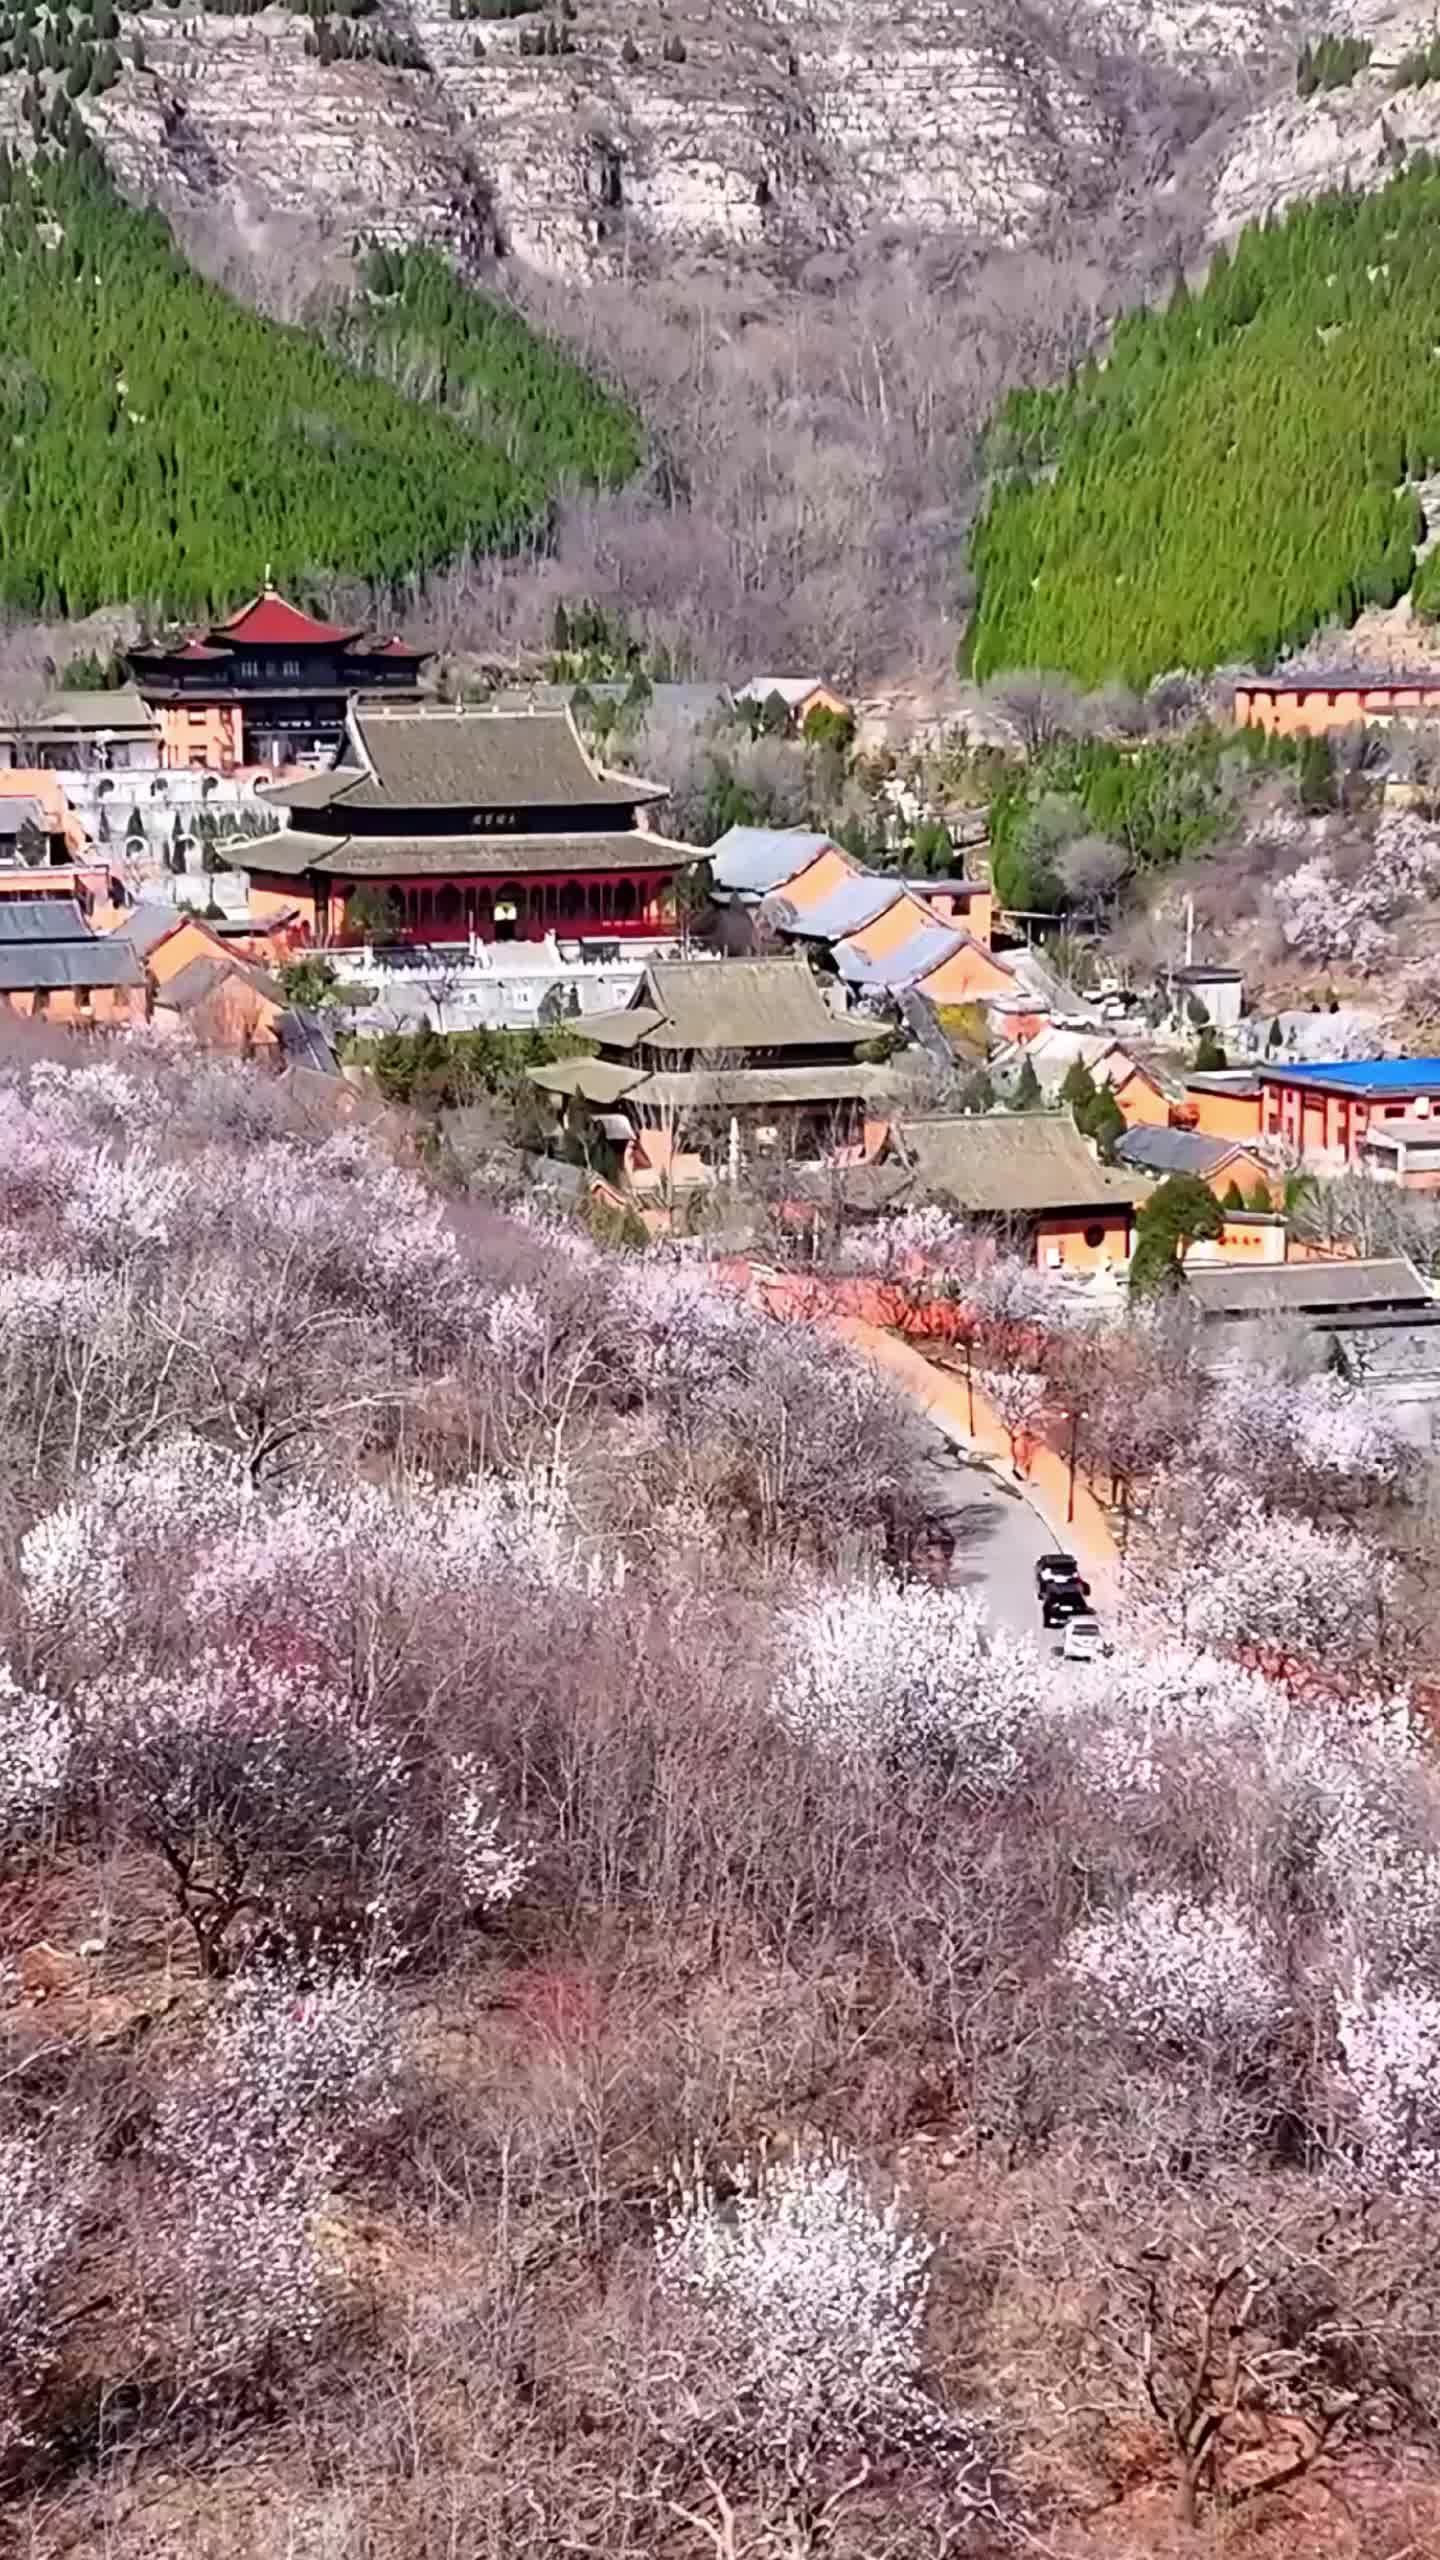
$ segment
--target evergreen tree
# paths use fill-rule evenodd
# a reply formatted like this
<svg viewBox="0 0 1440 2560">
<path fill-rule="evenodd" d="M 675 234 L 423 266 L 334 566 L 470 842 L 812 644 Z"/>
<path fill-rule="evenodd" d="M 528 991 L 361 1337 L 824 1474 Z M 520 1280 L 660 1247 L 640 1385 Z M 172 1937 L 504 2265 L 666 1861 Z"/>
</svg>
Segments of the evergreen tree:
<svg viewBox="0 0 1440 2560">
<path fill-rule="evenodd" d="M 1336 795 L 1330 740 L 1324 733 L 1305 735 L 1300 752 L 1299 793 L 1302 809 L 1311 814 L 1322 814 L 1334 808 Z"/>
<path fill-rule="evenodd" d="M 639 462 L 642 442 L 632 416 L 504 307 L 462 285 L 439 258 L 405 256 L 396 305 L 357 305 L 342 325 L 342 350 L 260 318 L 188 269 L 158 216 L 133 212 L 114 196 L 77 116 L 64 123 L 65 158 L 36 161 L 33 192 L 5 212 L 0 278 L 0 450 L 7 454 L 0 547 L 0 607 L 59 618 L 135 595 L 157 599 L 173 614 L 215 612 L 253 586 L 260 528 L 279 584 L 302 584 L 315 561 L 391 587 L 466 551 L 509 547 L 543 527 L 551 488 L 564 476 L 591 485 L 618 485 Z M 400 393 L 365 367 L 389 361 L 402 343 L 484 413 L 484 429 Z M 33 129 L 61 133 L 33 82 L 21 102 Z M 103 87 L 119 68 L 112 44 L 99 46 L 94 73 Z M 35 214 L 59 222 L 64 250 L 46 247 Z M 64 80 L 71 97 L 90 75 L 89 57 Z"/>
<path fill-rule="evenodd" d="M 1043 1107 L 1043 1094 L 1033 1062 L 1027 1053 L 1022 1059 L 1013 1094 L 1012 1108 L 1026 1112 Z"/>
<path fill-rule="evenodd" d="M 1198 1240 L 1219 1238 L 1224 1222 L 1221 1206 L 1208 1186 L 1195 1175 L 1181 1174 L 1167 1177 L 1141 1206 L 1135 1222 L 1135 1240 L 1129 1275 L 1130 1297 L 1139 1300 L 1161 1296 L 1177 1286 L 1183 1248 Z"/>
<path fill-rule="evenodd" d="M 1116 1147 L 1125 1134 L 1127 1125 L 1123 1113 L 1111 1087 L 1107 1084 L 1099 1088 L 1082 1125 L 1083 1131 L 1095 1144 L 1103 1162 L 1114 1161 Z"/>
<path fill-rule="evenodd" d="M 1207 1024 L 1197 1043 L 1194 1064 L 1197 1072 L 1216 1072 L 1225 1069 L 1228 1063 L 1226 1050 L 1213 1029 Z"/>
<path fill-rule="evenodd" d="M 1216 254 L 1203 289 L 1120 319 L 1105 351 L 1058 389 L 1018 391 L 1005 402 L 987 440 L 993 492 L 971 544 L 979 595 L 968 648 L 979 677 L 1016 667 L 1063 667 L 1087 684 L 1118 675 L 1138 684 L 1167 669 L 1239 661 L 1267 665 L 1325 620 L 1394 601 L 1410 581 L 1422 518 L 1413 483 L 1440 466 L 1440 372 L 1431 353 L 1440 283 L 1440 169 L 1419 153 L 1384 189 L 1307 201 Z M 1413 591 L 1422 610 L 1440 604 L 1440 552 L 1421 563 Z"/>
<path fill-rule="evenodd" d="M 1086 1125 L 1086 1115 L 1093 1109 L 1097 1095 L 1097 1087 L 1088 1066 L 1078 1057 L 1069 1068 L 1060 1087 L 1060 1100 L 1071 1109 L 1079 1126 L 1084 1129 Z"/>
</svg>

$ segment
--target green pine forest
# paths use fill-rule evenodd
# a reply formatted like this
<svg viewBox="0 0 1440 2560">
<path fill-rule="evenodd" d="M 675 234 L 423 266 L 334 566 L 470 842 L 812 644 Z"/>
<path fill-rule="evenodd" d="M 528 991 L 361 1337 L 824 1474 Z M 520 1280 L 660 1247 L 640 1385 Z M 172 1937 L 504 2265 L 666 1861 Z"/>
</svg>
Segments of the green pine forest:
<svg viewBox="0 0 1440 2560">
<path fill-rule="evenodd" d="M 215 610 L 253 587 L 256 561 L 270 560 L 278 583 L 299 591 L 327 571 L 387 584 L 423 573 L 466 551 L 509 547 L 541 527 L 561 478 L 613 485 L 628 477 L 642 457 L 639 423 L 563 354 L 534 336 L 512 313 L 450 281 L 439 259 L 402 260 L 393 309 L 374 299 L 348 334 L 362 360 L 370 337 L 430 341 L 429 398 L 416 400 L 303 331 L 266 321 L 199 277 L 181 258 L 162 219 L 123 205 L 76 126 L 63 153 L 20 164 L 0 149 L 0 602 L 23 613 L 76 616 L 122 598 L 177 614 Z"/>
<path fill-rule="evenodd" d="M 978 676 L 1025 665 L 1062 668 L 1087 683 L 1235 662 L 1269 663 L 1327 619 L 1393 601 L 1410 583 L 1421 510 L 1404 482 L 1440 466 L 1440 166 L 1420 158 L 1376 194 L 1329 196 L 1245 232 L 1194 293 L 1179 284 L 1166 308 L 1123 318 L 1104 357 L 1087 363 L 1064 387 L 1012 394 L 991 429 L 989 459 L 997 476 L 971 548 L 979 592 L 968 648 Z M 1440 555 L 1430 555 L 1414 578 L 1417 605 L 1440 612 Z"/>
</svg>

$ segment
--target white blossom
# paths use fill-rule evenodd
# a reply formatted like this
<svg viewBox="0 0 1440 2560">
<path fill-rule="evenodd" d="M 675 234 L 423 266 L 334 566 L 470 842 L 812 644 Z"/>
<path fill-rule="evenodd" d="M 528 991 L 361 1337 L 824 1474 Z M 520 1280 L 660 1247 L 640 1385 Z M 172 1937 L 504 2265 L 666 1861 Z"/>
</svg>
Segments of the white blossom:
<svg viewBox="0 0 1440 2560">
<path fill-rule="evenodd" d="M 859 1274 L 938 1273 L 969 1267 L 974 1255 L 975 1231 L 966 1222 L 936 1205 L 916 1207 L 850 1230 L 841 1239 L 835 1257 L 838 1269 Z"/>
<path fill-rule="evenodd" d="M 187 2376 L 193 2387 L 209 2390 L 275 2352 L 293 2353 L 312 2345 L 328 2314 L 332 2288 L 316 2238 L 316 2221 L 346 2142 L 390 2112 L 400 2049 L 391 1999 L 370 1973 L 310 1985 L 281 1969 L 250 1976 L 232 1986 L 226 2012 L 207 2038 L 192 2073 L 166 2093 L 157 2112 L 161 2155 L 180 2181 L 178 2268 L 188 2312 Z"/>
<path fill-rule="evenodd" d="M 0 2133 L 0 2457 L 25 2441 L 23 2398 L 42 2378 L 53 2357 L 56 2341 L 47 2304 L 47 2289 L 72 2242 L 90 2190 L 89 2162 L 46 2145 L 37 2133 L 22 2127 Z"/>
<path fill-rule="evenodd" d="M 1202 1552 L 1174 1551 L 1158 1596 L 1178 1617 L 1188 1636 L 1206 1645 L 1256 1645 L 1317 1664 L 1348 1663 L 1378 1652 L 1397 1577 L 1394 1559 L 1355 1533 L 1269 1513 L 1241 1487 L 1224 1482 L 1214 1488 L 1211 1529 Z"/>
<path fill-rule="evenodd" d="M 594 1591 L 619 1587 L 624 1558 L 585 1552 L 576 1532 L 563 1472 L 527 1476 L 476 1475 L 457 1486 L 438 1486 L 423 1476 L 381 1485 L 358 1480 L 299 1482 L 259 1500 L 238 1526 L 196 1557 L 187 1606 L 200 1622 L 226 1617 L 249 1622 L 277 1608 L 288 1623 L 311 1614 L 333 1624 L 346 1606 L 394 1607 L 407 1623 L 442 1597 L 484 1605 L 499 1580 L 522 1580 L 553 1590 Z"/>
<path fill-rule="evenodd" d="M 134 1247 L 161 1246 L 171 1242 L 192 1180 L 185 1167 L 162 1160 L 149 1146 L 132 1146 L 123 1153 L 111 1147 L 71 1152 L 62 1220 L 90 1254 L 106 1260 Z"/>
<path fill-rule="evenodd" d="M 534 1866 L 534 1852 L 513 1839 L 506 1830 L 493 1769 L 473 1754 L 455 1756 L 450 1763 L 453 1791 L 449 1819 L 450 1836 L 462 1897 L 470 1909 L 500 1909 L 521 1890 Z"/>
<path fill-rule="evenodd" d="M 1379 820 L 1365 863 L 1346 878 L 1327 853 L 1314 854 L 1273 885 L 1272 898 L 1286 944 L 1305 957 L 1323 963 L 1341 956 L 1351 968 L 1373 968 L 1395 954 L 1394 927 L 1410 906 L 1431 894 L 1440 876 L 1440 832 L 1410 812 L 1386 811 Z"/>
<path fill-rule="evenodd" d="M 73 1755 L 70 1724 L 59 1706 L 40 1692 L 23 1690 L 8 1663 L 0 1659 L 0 1842 L 21 1835 L 63 1791 Z"/>
<path fill-rule="evenodd" d="M 243 1471 L 231 1458 L 194 1436 L 184 1436 L 152 1444 L 133 1458 L 113 1451 L 100 1459 L 69 1501 L 39 1519 L 20 1542 L 20 1569 L 26 1612 L 35 1628 L 46 1633 L 103 1633 L 121 1630 L 137 1576 L 147 1567 L 173 1582 L 177 1562 L 237 1527 L 250 1497 Z"/>
<path fill-rule="evenodd" d="M 1220 1654 L 1180 1642 L 1148 1647 L 1121 1640 L 1109 1656 L 1079 1668 L 1055 1705 L 1083 1776 L 1095 1791 L 1120 1803 L 1157 1794 L 1173 1774 L 1177 1755 L 1193 1751 L 1208 1757 L 1237 1743 L 1260 1748 L 1277 1738 L 1291 1720 L 1290 1701 L 1279 1686 Z"/>
<path fill-rule="evenodd" d="M 153 1091 L 109 1060 L 81 1066 L 48 1061 L 37 1062 L 29 1069 L 29 1097 L 31 1106 L 49 1129 L 66 1136 L 93 1137 L 134 1131 L 142 1125 L 155 1100 Z"/>
<path fill-rule="evenodd" d="M 535 1292 L 523 1283 L 497 1293 L 484 1310 L 483 1326 L 487 1348 L 496 1358 L 520 1367 L 532 1362 L 545 1348 L 548 1331 L 545 1316 Z"/>
<path fill-rule="evenodd" d="M 204 2393 L 242 2375 L 272 2353 L 298 2353 L 313 2345 L 324 2326 L 331 2299 L 325 2265 L 316 2241 L 315 2224 L 331 2163 L 325 2148 L 307 2143 L 285 2159 L 268 2150 L 252 2155 L 219 2138 L 211 2154 L 192 2166 L 181 2209 L 178 2270 L 189 2315 L 185 2367 L 190 2387 Z"/>
<path fill-rule="evenodd" d="M 826 1594 L 782 1618 L 780 1632 L 787 1658 L 772 1695 L 772 1710 L 797 1738 L 840 1756 L 912 1762 L 939 1756 L 968 1789 L 984 1794 L 1008 1788 L 1019 1776 L 1023 1741 L 1044 1686 L 1040 1656 L 1029 1641 L 989 1630 L 982 1608 L 968 1595 L 883 1578 Z"/>
<path fill-rule="evenodd" d="M 975 1370 L 974 1385 L 990 1404 L 1013 1441 L 1036 1421 L 1046 1402 L 1048 1390 L 1045 1379 L 1031 1372 L 1013 1368 L 987 1369 Z"/>
<path fill-rule="evenodd" d="M 744 2166 L 726 2181 L 727 2194 L 697 2172 L 677 2193 L 655 2241 L 662 2286 L 697 2305 L 704 2317 L 723 2382 L 741 2402 L 748 2421 L 770 2445 L 911 2441 L 943 2432 L 943 2416 L 919 2385 L 931 2246 L 898 2201 L 876 2204 L 854 2159 L 831 2148 Z"/>
<path fill-rule="evenodd" d="M 1203 1904 L 1165 1891 L 1137 1892 L 1124 1905 L 1076 1928 L 1066 1941 L 1061 1964 L 1108 2017 L 1138 2038 L 1198 2050 L 1256 2040 L 1280 2021 L 1286 2006 L 1283 1987 L 1247 1914 L 1224 1895 Z"/>
<path fill-rule="evenodd" d="M 1293 1379 L 1249 1363 L 1236 1363 L 1223 1372 L 1202 1414 L 1202 1444 L 1222 1468 L 1232 1463 L 1236 1449 L 1244 1449 L 1249 1467 L 1262 1473 L 1295 1473 L 1382 1488 L 1398 1482 L 1409 1460 L 1409 1447 L 1389 1410 L 1379 1400 L 1327 1372 Z"/>
<path fill-rule="evenodd" d="M 8 1346 L 28 1347 L 47 1341 L 93 1340 L 106 1334 L 117 1344 L 123 1337 L 128 1304 L 121 1284 L 80 1264 L 50 1258 L 34 1266 L 0 1271 L 0 1320 Z"/>
<path fill-rule="evenodd" d="M 315 1984 L 281 1965 L 243 1976 L 229 1987 L 224 2010 L 206 2040 L 197 2068 L 187 2081 L 168 2092 L 158 2113 L 162 2144 L 186 2168 L 202 2169 L 221 2140 L 248 2154 L 296 2152 L 306 2140 L 337 2145 L 389 2111 L 397 2072 L 400 2034 L 392 1998 L 372 1971 L 344 1973 Z"/>
<path fill-rule="evenodd" d="M 1361 2145 L 1361 2166 L 1368 2177 L 1430 2195 L 1440 2194 L 1440 1996 L 1410 1984 L 1372 1993 L 1363 1969 L 1337 2005 L 1337 2039 L 1342 2071 L 1354 2107 Z"/>
</svg>

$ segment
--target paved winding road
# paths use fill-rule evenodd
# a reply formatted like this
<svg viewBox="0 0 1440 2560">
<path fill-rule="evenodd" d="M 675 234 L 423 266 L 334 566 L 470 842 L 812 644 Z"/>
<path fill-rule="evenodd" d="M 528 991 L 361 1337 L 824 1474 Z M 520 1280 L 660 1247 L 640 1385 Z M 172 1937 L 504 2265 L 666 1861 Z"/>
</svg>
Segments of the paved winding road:
<svg viewBox="0 0 1440 2560">
<path fill-rule="evenodd" d="M 992 1623 L 1054 1647 L 1059 1637 L 1043 1629 L 1034 1584 L 1034 1563 L 1041 1554 L 1055 1551 L 1058 1541 L 1013 1482 L 985 1459 L 973 1460 L 954 1447 L 940 1431 L 927 1428 L 922 1477 L 927 1503 L 956 1541 L 949 1580 L 954 1588 L 972 1590 L 984 1603 Z"/>
</svg>

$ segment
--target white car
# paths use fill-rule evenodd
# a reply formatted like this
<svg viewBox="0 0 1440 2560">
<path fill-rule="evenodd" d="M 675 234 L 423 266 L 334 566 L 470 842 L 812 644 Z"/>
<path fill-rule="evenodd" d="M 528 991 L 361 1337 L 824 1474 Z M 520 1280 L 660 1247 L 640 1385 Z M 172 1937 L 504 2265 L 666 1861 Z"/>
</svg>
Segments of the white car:
<svg viewBox="0 0 1440 2560">
<path fill-rule="evenodd" d="M 1091 1661 L 1097 1659 L 1104 1649 L 1100 1621 L 1092 1615 L 1077 1615 L 1069 1620 L 1065 1627 L 1060 1650 L 1064 1659 L 1076 1661 Z"/>
</svg>

